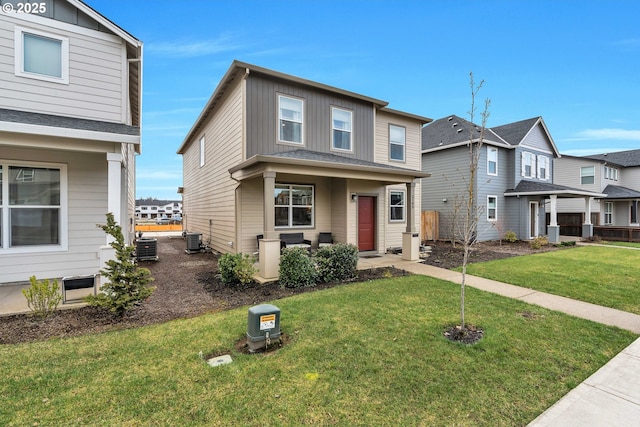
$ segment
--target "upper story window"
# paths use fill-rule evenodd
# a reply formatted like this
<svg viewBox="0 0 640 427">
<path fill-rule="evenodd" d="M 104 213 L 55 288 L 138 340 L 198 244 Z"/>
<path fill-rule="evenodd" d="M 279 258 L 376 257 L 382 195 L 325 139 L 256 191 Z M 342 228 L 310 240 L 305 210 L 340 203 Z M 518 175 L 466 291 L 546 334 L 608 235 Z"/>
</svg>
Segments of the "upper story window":
<svg viewBox="0 0 640 427">
<path fill-rule="evenodd" d="M 487 146 L 487 174 L 497 176 L 498 174 L 498 149 L 495 147 L 491 147 Z"/>
<path fill-rule="evenodd" d="M 521 175 L 526 178 L 534 178 L 534 155 L 529 152 L 522 152 Z"/>
<path fill-rule="evenodd" d="M 66 190 L 66 168 L 61 165 L 49 165 L 30 163 L 0 162 L 0 252 L 36 252 L 65 250 L 67 241 L 65 228 Z"/>
<path fill-rule="evenodd" d="M 608 166 L 604 166 L 604 174 L 605 179 L 607 179 L 617 181 L 618 179 L 618 170 L 619 169 Z"/>
<path fill-rule="evenodd" d="M 548 180 L 549 178 L 549 161 L 548 157 L 542 155 L 538 155 L 537 158 L 537 173 L 538 179 L 544 180 Z"/>
<path fill-rule="evenodd" d="M 390 191 L 390 218 L 389 216 L 391 222 L 403 222 L 405 219 L 405 191 Z"/>
<path fill-rule="evenodd" d="M 581 167 L 581 184 L 583 185 L 594 184 L 595 182 L 595 167 L 593 166 L 584 166 L 586 167 Z"/>
<path fill-rule="evenodd" d="M 205 138 L 204 136 L 200 138 L 199 143 L 199 166 L 202 167 L 205 165 Z"/>
<path fill-rule="evenodd" d="M 23 77 L 27 77 L 59 83 L 69 84 L 69 39 L 64 37 L 26 28 L 16 27 L 14 32 L 15 36 L 15 75 Z"/>
<path fill-rule="evenodd" d="M 406 128 L 394 125 L 389 125 L 389 134 L 390 144 L 389 146 L 390 160 L 405 161 L 405 144 Z"/>
<path fill-rule="evenodd" d="M 302 100 L 281 95 L 279 95 L 278 98 L 279 123 L 278 130 L 278 141 L 281 142 L 299 144 L 303 144 L 303 128 L 304 104 Z"/>
<path fill-rule="evenodd" d="M 275 227 L 287 227 L 291 228 L 298 227 L 311 227 L 314 223 L 314 187 L 311 185 L 300 185 L 276 184 L 274 197 L 275 211 Z"/>
<path fill-rule="evenodd" d="M 332 114 L 332 148 L 336 150 L 349 151 L 353 151 L 352 144 L 352 127 L 353 115 L 351 111 L 341 109 L 333 107 L 331 110 Z"/>
</svg>

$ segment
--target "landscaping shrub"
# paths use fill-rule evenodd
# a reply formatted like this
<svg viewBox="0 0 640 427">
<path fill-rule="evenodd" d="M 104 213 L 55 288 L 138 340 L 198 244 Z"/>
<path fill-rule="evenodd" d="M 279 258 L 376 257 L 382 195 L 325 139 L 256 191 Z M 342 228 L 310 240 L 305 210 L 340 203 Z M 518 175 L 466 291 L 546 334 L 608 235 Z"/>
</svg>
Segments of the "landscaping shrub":
<svg viewBox="0 0 640 427">
<path fill-rule="evenodd" d="M 545 246 L 549 243 L 547 238 L 543 236 L 537 236 L 537 237 L 530 241 L 529 244 L 532 249 L 540 249 L 544 246 Z"/>
<path fill-rule="evenodd" d="M 315 286 L 317 277 L 317 273 L 314 265 L 308 253 L 307 249 L 298 247 L 284 248 L 280 259 L 279 272 L 279 281 L 280 285 L 288 288 L 307 287 Z"/>
<path fill-rule="evenodd" d="M 253 278 L 257 271 L 254 266 L 255 258 L 247 254 L 237 253 L 239 254 L 223 254 L 218 261 L 218 266 L 220 273 L 222 282 L 229 286 L 244 288 L 248 287 L 253 282 Z"/>
<path fill-rule="evenodd" d="M 517 237 L 516 233 L 513 231 L 507 231 L 504 235 L 504 240 L 508 241 L 506 242 L 514 243 L 518 240 Z"/>
<path fill-rule="evenodd" d="M 324 282 L 345 281 L 356 278 L 358 258 L 358 251 L 357 247 L 351 244 L 341 243 L 324 247 L 319 249 L 316 254 L 317 260 L 318 275 L 320 280 Z"/>
<path fill-rule="evenodd" d="M 107 266 L 99 272 L 107 279 L 107 283 L 100 288 L 101 292 L 97 295 L 91 295 L 83 299 L 90 305 L 103 307 L 118 315 L 122 315 L 125 311 L 139 305 L 151 295 L 155 288 L 146 286 L 153 280 L 148 269 L 139 267 L 136 263 L 133 254 L 135 247 L 126 244 L 120 227 L 115 221 L 112 213 L 107 213 L 107 225 L 99 225 L 100 228 L 115 239 L 110 245 L 115 249 L 116 259 L 107 261 Z"/>
<path fill-rule="evenodd" d="M 27 301 L 28 307 L 36 317 L 43 319 L 47 317 L 55 311 L 62 298 L 58 285 L 58 281 L 54 279 L 51 284 L 48 279 L 42 281 L 38 281 L 35 276 L 31 276 L 30 279 L 31 287 L 21 290 Z"/>
</svg>

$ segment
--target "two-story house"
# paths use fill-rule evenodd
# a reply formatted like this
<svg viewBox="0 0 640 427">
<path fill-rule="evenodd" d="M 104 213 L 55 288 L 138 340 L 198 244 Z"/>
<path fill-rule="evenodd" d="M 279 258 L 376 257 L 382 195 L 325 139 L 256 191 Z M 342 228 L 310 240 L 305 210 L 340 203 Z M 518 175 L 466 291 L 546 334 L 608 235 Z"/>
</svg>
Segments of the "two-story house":
<svg viewBox="0 0 640 427">
<path fill-rule="evenodd" d="M 280 233 L 299 232 L 316 245 L 320 231 L 332 233 L 334 241 L 352 243 L 364 253 L 383 253 L 387 248 L 403 246 L 403 233 L 413 234 L 420 212 L 420 178 L 428 176 L 420 170 L 420 134 L 422 125 L 431 119 L 387 108 L 387 102 L 242 62 L 234 61 L 177 151 L 183 156 L 183 214 L 189 231 L 202 233 L 204 241 L 219 252 L 254 253 L 258 248 L 257 235 L 273 247 L 273 256 L 265 256 L 260 248 L 261 275 L 273 277 L 273 271 L 265 273 L 263 263 L 276 264 Z"/>
<path fill-rule="evenodd" d="M 422 169 L 430 171 L 429 186 L 422 193 L 422 209 L 439 213 L 439 238 L 450 239 L 459 220 L 460 201 L 468 198 L 470 177 L 470 144 L 479 157 L 473 184 L 474 212 L 478 215 L 476 231 L 478 240 L 495 240 L 501 238 L 506 231 L 514 231 L 519 239 L 527 240 L 546 234 L 551 242 L 559 242 L 559 228 L 557 222 L 557 198 L 580 198 L 597 197 L 599 193 L 554 184 L 554 162 L 560 155 L 543 119 L 538 117 L 485 129 L 479 154 L 477 150 L 481 135 L 481 127 L 457 116 L 453 115 L 435 121 L 424 127 L 422 133 Z M 546 212 L 551 217 L 547 225 Z"/>
<path fill-rule="evenodd" d="M 142 199 L 138 199 L 136 202 L 136 219 L 145 220 L 161 218 L 166 218 L 170 219 L 182 217 L 182 201 L 172 200 Z"/>
<path fill-rule="evenodd" d="M 564 219 L 565 227 L 570 232 L 572 225 L 584 218 L 587 212 L 591 211 L 592 223 L 597 226 L 620 227 L 638 227 L 640 223 L 638 210 L 640 199 L 640 149 L 577 157 L 565 155 L 558 161 L 558 171 L 556 175 L 558 183 L 605 194 L 603 198 L 594 198 L 589 205 L 567 201 L 558 204 L 558 211 Z"/>
<path fill-rule="evenodd" d="M 142 65 L 142 43 L 125 31 L 82 2 L 75 0 L 50 0 L 35 4 L 31 13 L 17 13 L 20 2 L 2 0 L 4 13 L 0 13 L 0 283 L 27 281 L 32 274 L 38 279 L 97 274 L 105 260 L 113 256 L 107 237 L 95 224 L 105 224 L 107 212 L 112 212 L 124 231 L 132 236 L 135 201 L 135 154 L 140 152 L 140 133 Z"/>
</svg>

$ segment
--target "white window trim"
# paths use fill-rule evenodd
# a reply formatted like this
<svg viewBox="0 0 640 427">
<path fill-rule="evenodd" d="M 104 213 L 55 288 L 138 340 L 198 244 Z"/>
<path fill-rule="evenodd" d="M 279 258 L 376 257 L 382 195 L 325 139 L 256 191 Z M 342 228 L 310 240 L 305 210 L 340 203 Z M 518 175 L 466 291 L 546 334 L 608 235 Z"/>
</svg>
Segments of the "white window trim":
<svg viewBox="0 0 640 427">
<path fill-rule="evenodd" d="M 497 196 L 493 195 L 487 195 L 486 216 L 487 221 L 490 222 L 497 222 L 498 218 L 498 200 Z M 490 218 L 489 213 L 490 211 L 489 206 L 489 202 L 490 198 L 494 198 L 495 200 L 495 218 Z"/>
<path fill-rule="evenodd" d="M 498 148 L 494 147 L 487 146 L 487 175 L 494 176 L 498 176 Z M 489 166 L 491 162 L 490 157 L 490 153 L 492 152 L 496 153 L 495 154 L 495 173 L 491 173 L 490 170 L 490 166 Z"/>
<path fill-rule="evenodd" d="M 605 202 L 604 217 L 604 225 L 612 225 L 613 223 L 613 202 Z M 609 221 L 607 221 L 607 216 L 609 216 Z"/>
<path fill-rule="evenodd" d="M 0 248 L 0 255 L 16 254 L 21 253 L 33 253 L 56 252 L 68 251 L 68 186 L 67 165 L 63 164 L 8 160 L 0 159 L 0 167 L 3 168 L 2 191 L 3 196 L 0 208 L 3 212 L 2 219 L 2 245 Z M 60 213 L 59 218 L 60 222 L 59 226 L 60 242 L 58 245 L 51 245 L 10 247 L 9 216 L 9 181 L 8 172 L 9 166 L 24 166 L 38 168 L 54 168 L 60 170 Z"/>
<path fill-rule="evenodd" d="M 521 157 L 521 176 L 522 176 L 526 178 L 534 178 L 535 176 L 535 155 L 532 153 L 527 151 L 523 151 Z M 526 174 L 526 166 L 525 159 L 526 157 L 530 157 L 531 161 L 531 174 L 529 175 Z"/>
<path fill-rule="evenodd" d="M 311 215 L 311 224 L 307 225 L 293 225 L 292 213 L 294 207 L 299 207 L 308 206 L 310 205 L 294 205 L 291 197 L 288 205 L 282 205 L 274 204 L 274 216 L 275 214 L 275 209 L 279 207 L 288 207 L 288 225 L 284 226 L 278 226 L 274 224 L 274 228 L 277 230 L 296 229 L 304 229 L 315 228 L 315 185 L 311 184 L 301 184 L 283 183 L 277 182 L 275 186 L 287 186 L 291 192 L 292 187 L 310 187 L 312 194 Z M 275 216 L 274 219 L 275 222 Z"/>
<path fill-rule="evenodd" d="M 406 209 L 407 201 L 406 197 L 407 197 L 405 190 L 389 190 L 389 223 L 402 223 L 406 222 L 406 216 L 407 214 Z M 403 202 L 402 206 L 402 219 L 392 219 L 391 211 L 395 207 L 399 207 L 391 204 L 392 193 L 401 193 Z"/>
<path fill-rule="evenodd" d="M 305 146 L 305 99 L 296 97 L 290 95 L 278 94 L 277 97 L 277 117 L 276 136 L 276 140 L 279 144 L 283 144 L 297 146 Z M 301 113 L 302 119 L 299 123 L 301 124 L 301 142 L 288 141 L 280 139 L 280 129 L 282 117 L 280 115 L 280 98 L 286 98 L 297 101 L 301 101 Z"/>
<path fill-rule="evenodd" d="M 548 157 L 543 155 L 537 155 L 537 178 L 541 180 L 548 181 L 550 177 L 549 168 L 550 163 Z M 545 167 L 545 177 L 541 179 L 541 175 L 542 163 L 544 163 Z"/>
<path fill-rule="evenodd" d="M 14 31 L 15 73 L 16 76 L 40 80 L 61 84 L 69 84 L 69 40 L 67 37 L 28 28 L 16 26 Z M 25 33 L 56 40 L 61 41 L 61 66 L 61 78 L 34 73 L 24 72 L 24 44 L 23 42 Z"/>
<path fill-rule="evenodd" d="M 331 109 L 331 150 L 341 152 L 347 152 L 354 153 L 354 115 L 352 110 L 332 106 Z M 334 138 L 333 115 L 335 110 L 339 110 L 350 114 L 350 121 L 351 129 L 348 131 L 350 135 L 350 148 L 348 149 L 336 148 L 334 142 Z M 342 131 L 342 129 L 336 129 Z"/>
<path fill-rule="evenodd" d="M 205 164 L 205 136 L 202 136 L 199 141 L 199 167 L 203 167 Z"/>
<path fill-rule="evenodd" d="M 581 167 L 580 168 L 580 185 L 594 185 L 595 183 L 595 167 L 593 166 L 583 166 Z M 593 170 L 593 174 L 591 175 L 583 175 L 582 171 L 587 168 L 591 168 Z M 585 177 L 593 177 L 593 183 L 583 183 L 582 180 Z"/>
<path fill-rule="evenodd" d="M 390 161 L 406 163 L 406 127 L 393 124 L 389 124 L 389 159 Z M 401 144 L 391 140 L 391 128 L 395 128 L 402 129 L 403 133 L 403 140 Z M 402 159 L 397 159 L 392 157 L 392 150 L 391 148 L 393 145 L 402 146 Z"/>
</svg>

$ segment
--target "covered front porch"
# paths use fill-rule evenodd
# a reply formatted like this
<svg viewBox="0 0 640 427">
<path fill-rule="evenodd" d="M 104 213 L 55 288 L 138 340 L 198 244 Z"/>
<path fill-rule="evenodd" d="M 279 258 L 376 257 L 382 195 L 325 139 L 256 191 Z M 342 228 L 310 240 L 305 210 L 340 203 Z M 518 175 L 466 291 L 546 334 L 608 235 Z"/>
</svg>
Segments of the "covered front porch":
<svg viewBox="0 0 640 427">
<path fill-rule="evenodd" d="M 419 189 L 419 178 L 429 175 L 421 172 L 327 153 L 321 153 L 304 150 L 295 150 L 275 154 L 255 156 L 230 170 L 232 178 L 239 183 L 236 192 L 238 211 L 238 252 L 259 253 L 260 275 L 265 278 L 277 277 L 281 245 L 280 233 L 302 233 L 305 240 L 310 241 L 313 248 L 317 248 L 320 233 L 331 233 L 334 243 L 349 243 L 357 246 L 361 253 L 382 254 L 387 247 L 402 245 L 408 258 L 418 258 L 419 235 L 416 231 L 421 204 L 416 199 Z"/>
</svg>

